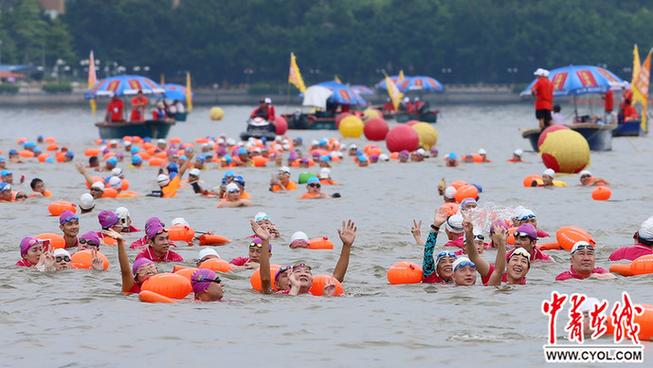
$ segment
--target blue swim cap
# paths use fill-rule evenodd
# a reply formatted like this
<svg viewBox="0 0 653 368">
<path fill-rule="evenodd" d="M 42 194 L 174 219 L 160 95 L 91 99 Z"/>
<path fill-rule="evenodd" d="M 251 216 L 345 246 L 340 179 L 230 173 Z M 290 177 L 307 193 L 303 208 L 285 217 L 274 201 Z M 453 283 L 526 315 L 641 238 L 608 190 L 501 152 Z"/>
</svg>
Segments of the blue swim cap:
<svg viewBox="0 0 653 368">
<path fill-rule="evenodd" d="M 184 162 L 188 160 L 188 157 L 185 155 L 183 155 L 179 157 L 180 162 L 181 161 L 185 161 Z"/>
<path fill-rule="evenodd" d="M 16 149 L 10 149 L 9 152 L 10 157 L 12 155 L 17 155 L 18 153 Z"/>
<path fill-rule="evenodd" d="M 319 143 L 320 146 L 324 146 L 328 145 L 328 140 L 323 138 L 323 139 L 320 140 Z"/>
<path fill-rule="evenodd" d="M 235 176 L 235 172 L 233 170 L 229 170 L 225 172 L 223 176 L 225 178 L 229 177 L 233 177 Z M 227 156 L 229 155 L 225 156 L 225 159 Z"/>
<path fill-rule="evenodd" d="M 320 160 L 326 162 L 332 161 L 331 160 L 330 156 L 326 155 L 324 155 L 320 157 Z"/>
<path fill-rule="evenodd" d="M 65 157 L 70 158 L 74 158 L 74 152 L 73 152 L 69 150 L 70 151 L 66 151 L 65 156 Z M 116 162 L 117 164 L 117 160 L 116 158 Z"/>
<path fill-rule="evenodd" d="M 47 158 L 46 158 L 45 162 L 48 163 L 53 163 L 55 162 L 54 159 L 55 158 L 49 157 Z"/>
<path fill-rule="evenodd" d="M 140 150 L 140 148 L 136 146 L 132 146 L 131 150 L 131 154 L 135 154 L 139 152 Z"/>
<path fill-rule="evenodd" d="M 149 137 L 145 137 L 144 139 L 143 137 L 143 142 L 151 142 L 152 139 Z"/>
<path fill-rule="evenodd" d="M 238 155 L 242 155 L 247 154 L 247 150 L 243 147 L 240 147 L 238 150 Z"/>
<path fill-rule="evenodd" d="M 28 149 L 36 147 L 36 143 L 31 141 L 28 141 L 24 143 L 23 147 L 26 149 Z"/>
<path fill-rule="evenodd" d="M 204 163 L 206 159 L 207 158 L 203 155 L 198 155 L 200 156 L 196 157 L 196 162 L 199 162 Z"/>
<path fill-rule="evenodd" d="M 7 176 L 12 175 L 12 172 L 9 170 L 3 170 L 1 171 L 0 172 L 0 176 Z"/>
<path fill-rule="evenodd" d="M 479 184 L 472 184 L 473 186 L 477 188 L 478 192 L 481 193 L 483 192 L 483 187 Z"/>
<path fill-rule="evenodd" d="M 33 152 L 38 155 L 38 154 L 42 153 L 42 152 L 41 148 L 37 146 L 38 147 L 34 147 Z"/>
<path fill-rule="evenodd" d="M 167 165 L 167 170 L 170 172 L 178 172 L 179 170 L 178 165 L 176 163 L 172 162 Z"/>
<path fill-rule="evenodd" d="M 106 162 L 107 164 L 115 166 L 118 162 L 117 158 L 113 157 L 109 158 Z"/>
<path fill-rule="evenodd" d="M 142 163 L 142 159 L 139 155 L 135 155 L 133 156 L 132 157 L 132 165 L 140 165 Z"/>
<path fill-rule="evenodd" d="M 243 177 L 241 176 L 235 176 L 234 178 L 234 182 L 238 183 L 244 186 L 245 185 L 245 181 Z"/>
<path fill-rule="evenodd" d="M 360 155 L 359 154 L 358 159 L 360 162 L 364 162 L 367 161 L 367 157 L 364 155 Z"/>
<path fill-rule="evenodd" d="M 320 183 L 319 179 L 315 176 L 312 176 L 312 177 L 308 179 L 306 183 L 307 185 L 316 183 Z"/>
<path fill-rule="evenodd" d="M 5 191 L 5 189 L 8 185 L 10 189 L 11 187 L 9 185 L 11 184 L 9 184 L 4 182 L 0 182 L 0 192 Z"/>
<path fill-rule="evenodd" d="M 0 162 L 6 162 L 6 158 L 4 156 L 0 156 Z"/>
<path fill-rule="evenodd" d="M 448 160 L 449 159 L 454 160 L 458 158 L 456 154 L 457 153 L 452 152 L 447 155 Z"/>
<path fill-rule="evenodd" d="M 229 155 L 225 155 L 224 158 L 227 163 L 230 163 L 232 161 L 232 157 Z"/>
<path fill-rule="evenodd" d="M 44 139 L 43 135 L 38 135 L 37 137 L 37 141 L 43 141 Z"/>
</svg>

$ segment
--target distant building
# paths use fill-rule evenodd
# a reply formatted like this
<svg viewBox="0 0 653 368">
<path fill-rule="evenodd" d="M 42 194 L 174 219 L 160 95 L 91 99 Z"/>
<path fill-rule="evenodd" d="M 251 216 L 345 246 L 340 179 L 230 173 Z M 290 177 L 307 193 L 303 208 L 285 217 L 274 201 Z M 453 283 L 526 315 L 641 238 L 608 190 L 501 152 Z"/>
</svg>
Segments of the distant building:
<svg viewBox="0 0 653 368">
<path fill-rule="evenodd" d="M 50 18 L 55 19 L 60 15 L 65 14 L 65 0 L 39 0 L 39 4 L 44 11 Z"/>
</svg>

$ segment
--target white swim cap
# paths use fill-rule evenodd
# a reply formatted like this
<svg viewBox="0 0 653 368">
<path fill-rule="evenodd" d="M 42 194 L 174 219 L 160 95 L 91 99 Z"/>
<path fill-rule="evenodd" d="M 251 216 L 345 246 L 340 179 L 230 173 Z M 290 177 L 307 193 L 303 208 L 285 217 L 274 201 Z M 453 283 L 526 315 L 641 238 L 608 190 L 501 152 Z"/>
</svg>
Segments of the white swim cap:
<svg viewBox="0 0 653 368">
<path fill-rule="evenodd" d="M 111 176 L 109 180 L 109 186 L 114 189 L 120 189 L 122 185 L 122 180 L 117 176 Z"/>
<path fill-rule="evenodd" d="M 450 186 L 446 188 L 444 192 L 444 197 L 450 199 L 454 199 L 457 192 L 456 188 L 452 186 Z"/>
<path fill-rule="evenodd" d="M 269 216 L 264 212 L 259 212 L 254 216 L 254 220 L 257 222 L 266 220 L 270 220 Z"/>
<path fill-rule="evenodd" d="M 299 231 L 294 233 L 293 233 L 291 237 L 291 242 L 292 242 L 299 240 L 309 241 L 308 235 L 303 232 Z"/>
<path fill-rule="evenodd" d="M 384 161 L 389 161 L 389 156 L 387 154 L 383 153 L 379 155 L 379 160 Z"/>
<path fill-rule="evenodd" d="M 236 191 L 240 191 L 240 189 L 237 184 L 233 183 L 229 183 L 226 187 L 226 191 L 229 192 Z"/>
<path fill-rule="evenodd" d="M 159 186 L 163 187 L 169 184 L 170 183 L 170 179 L 168 175 L 163 174 L 159 174 L 157 178 L 157 183 L 158 181 Z"/>
<path fill-rule="evenodd" d="M 157 144 L 166 144 L 166 141 L 163 139 L 158 139 L 157 142 Z"/>
<path fill-rule="evenodd" d="M 515 155 L 521 157 L 523 154 L 523 150 L 521 149 L 515 149 L 513 153 Z"/>
<path fill-rule="evenodd" d="M 111 173 L 113 176 L 120 177 L 123 175 L 123 170 L 120 168 L 116 167 L 112 169 Z"/>
<path fill-rule="evenodd" d="M 189 226 L 188 222 L 183 218 L 179 217 L 178 218 L 174 218 L 171 222 L 171 226 L 179 226 L 177 225 Z"/>
<path fill-rule="evenodd" d="M 580 177 L 587 176 L 592 176 L 591 172 L 587 170 L 583 170 L 579 173 Z"/>
<path fill-rule="evenodd" d="M 116 208 L 115 212 L 118 218 L 123 219 L 130 217 L 130 214 L 128 209 L 124 207 L 119 207 L 117 208 Z"/>
<path fill-rule="evenodd" d="M 279 172 L 281 173 L 285 173 L 290 174 L 291 172 L 290 168 L 286 166 L 283 166 L 279 168 Z"/>
<path fill-rule="evenodd" d="M 330 176 L 330 169 L 325 167 L 326 168 L 322 168 L 319 173 L 319 178 L 322 179 L 328 179 Z"/>
<path fill-rule="evenodd" d="M 484 148 L 480 148 L 478 151 L 478 154 L 487 154 L 486 150 Z"/>
<path fill-rule="evenodd" d="M 84 210 L 88 210 L 92 209 L 95 205 L 94 199 L 90 193 L 85 193 L 80 196 L 79 207 Z"/>
<path fill-rule="evenodd" d="M 555 176 L 555 172 L 554 170 L 549 168 L 544 171 L 542 175 L 545 176 L 549 176 L 553 178 Z"/>
<path fill-rule="evenodd" d="M 58 248 L 54 250 L 53 255 L 55 257 L 62 257 L 66 256 L 71 257 L 71 254 L 66 250 L 62 248 Z"/>
<path fill-rule="evenodd" d="M 189 175 L 197 177 L 201 176 L 200 175 L 200 170 L 196 168 L 192 168 L 194 169 L 189 170 Z"/>
<path fill-rule="evenodd" d="M 641 224 L 638 233 L 639 238 L 646 241 L 653 241 L 653 217 L 650 217 Z"/>
<path fill-rule="evenodd" d="M 94 183 L 93 183 L 91 187 L 93 189 L 97 189 L 102 191 L 106 188 L 105 187 L 104 183 L 98 181 Z"/>
<path fill-rule="evenodd" d="M 198 257 L 199 260 L 202 260 L 208 256 L 214 256 L 218 258 L 221 258 L 215 249 L 211 248 L 204 248 L 199 252 Z"/>
</svg>

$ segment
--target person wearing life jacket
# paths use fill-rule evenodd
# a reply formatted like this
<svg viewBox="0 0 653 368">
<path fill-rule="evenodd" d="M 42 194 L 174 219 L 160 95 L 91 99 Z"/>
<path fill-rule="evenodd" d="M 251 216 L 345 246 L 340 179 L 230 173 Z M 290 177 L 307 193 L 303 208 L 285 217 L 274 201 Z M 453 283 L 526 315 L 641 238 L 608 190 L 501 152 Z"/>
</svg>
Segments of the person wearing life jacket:
<svg viewBox="0 0 653 368">
<path fill-rule="evenodd" d="M 610 261 L 628 260 L 632 261 L 642 256 L 653 254 L 653 217 L 650 217 L 641 224 L 639 229 L 633 236 L 635 243 L 634 245 L 620 247 L 611 253 L 609 257 Z"/>
<path fill-rule="evenodd" d="M 385 99 L 387 100 L 386 101 L 383 106 L 382 109 L 384 113 L 390 113 L 395 111 L 394 105 L 390 99 L 389 97 Z"/>
<path fill-rule="evenodd" d="M 553 107 L 553 89 L 554 91 L 553 83 L 548 78 L 550 72 L 539 67 L 533 74 L 538 77 L 531 90 L 532 95 L 535 97 L 535 114 L 536 118 L 539 122 L 539 128 L 542 130 L 550 125 L 552 118 L 551 111 Z"/>
<path fill-rule="evenodd" d="M 312 177 L 307 180 L 306 185 L 306 192 L 299 199 L 318 199 L 329 198 L 328 194 L 321 192 L 321 185 L 320 180 L 316 177 Z"/>
<path fill-rule="evenodd" d="M 274 109 L 271 104 L 271 100 L 269 98 L 265 98 L 260 100 L 260 105 L 252 111 L 249 118 L 253 119 L 257 117 L 264 119 L 270 123 L 274 122 L 275 114 Z"/>
<path fill-rule="evenodd" d="M 594 246 L 584 241 L 578 241 L 573 246 L 570 253 L 570 269 L 557 275 L 555 279 L 557 281 L 563 281 L 573 279 L 578 279 L 580 280 L 590 278 L 606 280 L 616 278 L 616 276 L 610 273 L 605 269 L 601 267 L 597 267 L 595 264 L 596 259 Z"/>
<path fill-rule="evenodd" d="M 580 176 L 579 181 L 580 179 L 580 184 L 584 186 L 605 186 L 610 185 L 608 181 L 602 178 L 596 177 L 593 176 L 591 172 L 587 170 L 584 170 L 579 173 Z"/>
<path fill-rule="evenodd" d="M 294 181 L 290 180 L 291 174 L 290 168 L 286 166 L 282 166 L 278 171 L 277 175 L 273 176 L 270 181 L 270 186 L 269 190 L 273 192 L 286 191 L 291 191 L 297 189 L 297 185 Z"/>
</svg>

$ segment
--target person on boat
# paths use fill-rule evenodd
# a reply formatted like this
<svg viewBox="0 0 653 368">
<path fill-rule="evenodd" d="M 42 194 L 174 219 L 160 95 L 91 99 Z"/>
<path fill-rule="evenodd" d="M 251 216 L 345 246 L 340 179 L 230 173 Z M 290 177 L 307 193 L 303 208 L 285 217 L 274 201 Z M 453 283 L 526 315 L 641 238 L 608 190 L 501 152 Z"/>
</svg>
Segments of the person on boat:
<svg viewBox="0 0 653 368">
<path fill-rule="evenodd" d="M 250 120 L 258 117 L 264 119 L 269 122 L 274 122 L 274 110 L 271 104 L 270 98 L 260 99 L 260 103 L 258 107 L 254 109 L 250 115 Z"/>
<path fill-rule="evenodd" d="M 383 106 L 382 109 L 384 113 L 391 113 L 395 111 L 394 105 L 389 97 L 385 99 L 387 100 L 386 101 Z"/>
<path fill-rule="evenodd" d="M 594 246 L 585 241 L 578 241 L 573 246 L 570 253 L 570 269 L 557 275 L 555 279 L 557 281 L 563 281 L 571 279 L 584 279 L 591 278 L 607 280 L 616 278 L 616 276 L 610 273 L 605 269 L 601 267 L 597 267 L 595 264 L 596 259 Z"/>
<path fill-rule="evenodd" d="M 70 211 L 64 211 L 59 217 L 59 227 L 63 234 L 65 244 L 64 248 L 73 248 L 78 247 L 79 243 L 78 237 L 80 229 L 79 218 L 77 215 Z"/>
<path fill-rule="evenodd" d="M 181 101 L 177 100 L 176 99 L 173 103 L 174 106 L 177 114 L 183 114 L 185 113 L 185 109 L 184 105 Z"/>
<path fill-rule="evenodd" d="M 166 107 L 164 102 L 160 101 L 155 105 L 155 109 L 152 112 L 152 119 L 156 121 L 166 121 L 167 117 L 167 112 Z"/>
<path fill-rule="evenodd" d="M 150 223 L 145 229 L 147 240 L 147 247 L 142 250 L 136 257 L 136 259 L 145 258 L 155 262 L 184 262 L 183 257 L 170 249 L 171 243 L 168 237 L 168 233 L 161 223 L 156 221 Z"/>
<path fill-rule="evenodd" d="M 542 177 L 542 182 L 543 182 L 541 186 L 547 187 L 548 186 L 554 186 L 555 171 L 552 169 L 548 168 L 543 172 Z"/>
<path fill-rule="evenodd" d="M 602 99 L 604 100 L 604 111 L 606 116 L 611 115 L 614 109 L 614 95 L 611 89 L 609 89 L 606 93 L 602 95 Z"/>
<path fill-rule="evenodd" d="M 520 247 L 526 249 L 531 256 L 530 259 L 531 263 L 538 261 L 552 261 L 552 258 L 548 255 L 544 253 L 536 246 L 538 237 L 537 234 L 537 229 L 531 224 L 521 224 L 516 230 L 513 235 L 515 240 L 514 243 L 515 249 Z M 512 255 L 512 250 L 507 256 L 508 258 Z"/>
<path fill-rule="evenodd" d="M 237 184 L 232 182 L 226 185 L 224 197 L 221 199 L 217 205 L 217 208 L 225 208 L 242 207 L 251 206 L 254 204 L 247 199 L 241 199 L 241 190 Z"/>
<path fill-rule="evenodd" d="M 131 99 L 131 108 L 132 108 L 130 116 L 130 122 L 141 122 L 145 120 L 145 112 L 146 108 L 149 103 L 148 98 L 144 96 L 142 90 L 139 90 L 136 96 Z"/>
<path fill-rule="evenodd" d="M 299 199 L 318 199 L 329 198 L 328 194 L 321 192 L 321 185 L 320 180 L 316 177 L 312 177 L 307 180 L 306 185 L 306 192 Z"/>
<path fill-rule="evenodd" d="M 273 192 L 286 191 L 291 191 L 297 189 L 297 185 L 294 181 L 290 180 L 291 174 L 290 168 L 286 166 L 282 166 L 278 171 L 276 175 L 271 178 L 269 190 Z"/>
<path fill-rule="evenodd" d="M 34 195 L 38 197 L 52 198 L 52 193 L 46 189 L 45 185 L 42 179 L 38 178 L 34 178 L 30 183 L 30 186 Z"/>
<path fill-rule="evenodd" d="M 553 106 L 552 118 L 552 122 L 555 124 L 565 124 L 567 121 L 566 117 L 561 112 L 561 106 L 557 104 Z"/>
<path fill-rule="evenodd" d="M 401 103 L 400 106 L 400 111 L 406 112 L 408 114 L 413 114 L 414 112 L 414 105 L 410 100 L 410 98 L 406 96 L 406 97 L 403 98 Z"/>
<path fill-rule="evenodd" d="M 515 149 L 513 152 L 513 154 L 512 158 L 507 162 L 514 163 L 523 162 L 522 158 L 523 154 L 523 150 L 521 149 Z"/>
<path fill-rule="evenodd" d="M 653 217 L 650 217 L 641 224 L 639 230 L 632 236 L 636 244 L 628 246 L 623 246 L 617 249 L 610 254 L 609 259 L 611 261 L 628 260 L 632 261 L 642 256 L 653 254 Z"/>
<path fill-rule="evenodd" d="M 208 269 L 198 269 L 192 274 L 190 279 L 192 288 L 194 293 L 194 300 L 202 302 L 220 301 L 223 297 L 224 292 L 222 286 L 221 280 L 216 273 Z"/>
<path fill-rule="evenodd" d="M 536 118 L 539 122 L 540 129 L 542 130 L 550 125 L 552 118 L 551 111 L 553 107 L 553 83 L 548 79 L 549 71 L 539 68 L 533 74 L 538 77 L 531 90 L 532 95 L 535 97 L 535 112 Z"/>
<path fill-rule="evenodd" d="M 416 113 L 419 114 L 423 114 L 427 112 L 428 110 L 428 103 L 420 99 L 417 95 L 414 99 L 414 108 Z"/>
<path fill-rule="evenodd" d="M 82 214 L 92 212 L 95 206 L 95 201 L 93 197 L 90 193 L 83 193 L 80 197 L 79 203 L 79 207 Z"/>
<path fill-rule="evenodd" d="M 114 95 L 111 99 L 107 107 L 105 118 L 105 122 L 124 122 L 124 102 L 118 96 Z"/>
<path fill-rule="evenodd" d="M 604 186 L 609 185 L 608 181 L 602 178 L 596 177 L 593 176 L 591 172 L 587 170 L 584 170 L 579 173 L 580 175 L 580 184 L 584 186 Z"/>
</svg>

